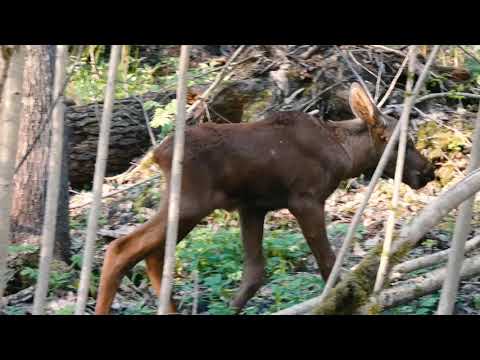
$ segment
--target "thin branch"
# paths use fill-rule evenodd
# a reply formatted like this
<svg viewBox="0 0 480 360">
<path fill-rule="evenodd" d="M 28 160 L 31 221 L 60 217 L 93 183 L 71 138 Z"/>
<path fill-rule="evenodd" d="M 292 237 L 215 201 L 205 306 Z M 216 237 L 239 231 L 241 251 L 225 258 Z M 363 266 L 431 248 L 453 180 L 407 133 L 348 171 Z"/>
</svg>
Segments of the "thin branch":
<svg viewBox="0 0 480 360">
<path fill-rule="evenodd" d="M 85 244 L 78 296 L 76 305 L 75 314 L 80 315 L 84 314 L 90 286 L 90 279 L 93 260 L 98 223 L 98 217 L 100 210 L 103 184 L 105 173 L 108 155 L 110 128 L 111 124 L 114 96 L 115 98 L 115 83 L 118 65 L 120 60 L 121 45 L 113 45 L 110 56 L 107 85 L 105 91 L 105 98 L 102 116 L 95 168 L 93 191 L 93 200 L 89 215 L 87 229 L 87 236 Z"/>
<path fill-rule="evenodd" d="M 409 47 L 409 59 L 408 74 L 406 88 L 406 96 L 402 113 L 400 120 L 401 126 L 401 133 L 399 143 L 394 182 L 393 196 L 391 208 L 387 222 L 385 233 L 385 238 L 376 280 L 373 292 L 377 293 L 382 289 L 388 272 L 389 261 L 392 248 L 393 235 L 395 223 L 395 215 L 399 206 L 400 186 L 403 176 L 404 165 L 407 140 L 408 125 L 410 114 L 414 101 L 425 81 L 431 66 L 435 58 L 440 46 L 436 45 L 433 49 L 425 65 L 421 74 L 418 79 L 412 93 L 413 81 L 413 75 L 415 70 L 416 56 L 416 46 Z"/>
<path fill-rule="evenodd" d="M 375 78 L 381 83 L 386 86 L 386 84 L 381 78 L 379 79 L 375 73 L 369 69 L 363 64 L 358 60 L 356 58 L 351 51 L 347 51 L 349 56 L 356 64 L 367 72 Z"/>
<path fill-rule="evenodd" d="M 337 45 L 334 46 L 336 50 L 342 57 L 346 63 L 349 68 L 355 76 L 367 94 L 370 100 L 374 103 L 375 103 L 373 98 L 368 89 L 363 79 L 358 73 L 353 66 L 348 58 L 344 53 Z"/>
<path fill-rule="evenodd" d="M 329 86 L 318 93 L 312 100 L 308 102 L 306 106 L 303 110 L 303 112 L 305 112 L 309 110 L 325 93 L 341 84 L 345 82 L 345 80 L 341 80 Z"/>
<path fill-rule="evenodd" d="M 447 267 L 447 275 L 442 290 L 437 313 L 439 315 L 448 315 L 452 314 L 458 289 L 460 278 L 460 274 L 464 257 L 464 250 L 467 237 L 470 232 L 475 196 L 473 196 L 460 205 L 451 246 L 451 253 L 449 256 Z M 469 174 L 480 166 L 480 104 L 479 106 L 475 128 L 473 135 L 471 155 L 468 170 Z"/>
<path fill-rule="evenodd" d="M 137 96 L 134 96 L 134 99 L 138 102 L 140 103 L 144 117 L 148 133 L 150 137 L 151 142 L 153 146 L 156 146 L 157 144 L 155 137 L 151 128 L 149 119 L 144 107 L 144 104 L 141 98 Z"/>
<path fill-rule="evenodd" d="M 33 308 L 33 315 L 41 315 L 45 313 L 45 302 L 47 296 L 51 262 L 54 248 L 58 201 L 60 190 L 62 159 L 62 154 L 64 135 L 64 120 L 65 106 L 63 100 L 62 83 L 64 83 L 66 59 L 68 54 L 68 50 L 66 45 L 57 45 L 55 67 L 54 92 L 54 96 L 60 99 L 54 108 L 52 114 L 52 132 L 50 149 L 48 183 L 42 237 L 38 278 L 35 293 Z"/>
<path fill-rule="evenodd" d="M 187 74 L 189 63 L 190 45 L 182 45 L 181 49 L 179 69 L 177 96 L 177 108 L 175 125 L 174 142 L 170 188 L 165 251 L 165 259 L 163 269 L 163 273 L 159 298 L 158 315 L 166 315 L 170 304 L 170 300 L 174 277 L 175 263 L 175 250 L 177 241 L 180 207 L 181 185 L 185 136 L 186 104 L 187 80 Z"/>
<path fill-rule="evenodd" d="M 448 249 L 431 254 L 410 260 L 404 262 L 393 267 L 392 270 L 392 274 L 399 273 L 407 273 L 423 268 L 437 264 L 447 260 L 450 253 L 451 253 L 451 249 Z M 477 248 L 480 244 L 480 236 L 477 236 L 466 242 L 464 249 L 464 255 L 471 251 Z"/>
<path fill-rule="evenodd" d="M 394 53 L 403 57 L 407 56 L 405 55 L 408 55 L 403 52 L 402 51 L 391 48 L 381 45 L 370 45 L 369 47 L 380 50 L 388 52 Z"/>
<path fill-rule="evenodd" d="M 198 106 L 202 101 L 206 101 L 213 90 L 219 85 L 226 75 L 227 68 L 229 70 L 230 65 L 239 55 L 244 49 L 246 45 L 241 45 L 232 55 L 225 65 L 221 72 L 217 76 L 215 80 L 203 94 L 199 96 L 198 100 L 195 101 L 187 110 L 187 114 L 191 114 Z"/>
<path fill-rule="evenodd" d="M 417 46 L 410 46 L 408 54 L 408 73 L 404 106 L 402 114 L 399 121 L 401 129 L 395 173 L 391 208 L 389 211 L 385 232 L 385 238 L 380 263 L 374 288 L 375 293 L 379 292 L 383 287 L 384 281 L 386 277 L 392 242 L 395 223 L 395 215 L 398 209 L 400 193 L 400 186 L 403 176 L 405 153 L 407 142 L 408 125 L 412 103 L 411 93 L 413 88 L 413 76 L 415 68 Z"/>
<path fill-rule="evenodd" d="M 378 108 L 381 108 L 388 98 L 393 90 L 406 65 L 408 60 L 408 56 L 405 56 L 405 57 L 400 67 L 385 94 L 378 104 Z"/>
<path fill-rule="evenodd" d="M 384 65 L 383 61 L 382 61 L 379 66 L 377 78 L 375 93 L 374 100 L 375 104 L 377 103 L 380 96 L 380 87 L 382 80 L 382 74 L 384 70 L 385 65 Z"/>
<path fill-rule="evenodd" d="M 117 190 L 103 196 L 102 196 L 101 200 L 112 197 L 119 194 L 140 186 L 144 184 L 162 177 L 163 175 L 164 174 L 159 174 L 154 176 L 137 183 L 123 189 Z M 86 203 L 69 207 L 69 210 L 78 209 L 78 208 L 82 208 L 91 204 L 92 204 L 93 201 L 88 201 Z"/>
<path fill-rule="evenodd" d="M 423 96 L 415 100 L 415 104 L 428 100 L 440 97 L 455 96 L 460 96 L 472 98 L 476 99 L 480 99 L 480 95 L 468 93 L 460 92 L 443 92 L 439 93 L 434 93 L 426 95 Z"/>
<path fill-rule="evenodd" d="M 470 57 L 476 61 L 476 62 L 480 64 L 480 58 L 478 58 L 475 54 L 471 53 L 471 52 L 463 47 L 464 46 L 459 45 L 456 47 L 458 47 L 465 53 Z"/>
</svg>

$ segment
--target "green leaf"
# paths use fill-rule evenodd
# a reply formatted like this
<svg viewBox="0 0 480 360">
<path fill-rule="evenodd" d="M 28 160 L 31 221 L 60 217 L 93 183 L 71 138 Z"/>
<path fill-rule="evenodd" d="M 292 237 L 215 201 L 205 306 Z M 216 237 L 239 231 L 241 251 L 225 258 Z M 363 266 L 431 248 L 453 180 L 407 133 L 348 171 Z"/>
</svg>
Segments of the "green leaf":
<svg viewBox="0 0 480 360">
<path fill-rule="evenodd" d="M 152 100 L 147 100 L 149 101 L 144 102 L 144 110 L 147 111 L 153 108 L 159 107 L 161 105 L 157 102 Z"/>
</svg>

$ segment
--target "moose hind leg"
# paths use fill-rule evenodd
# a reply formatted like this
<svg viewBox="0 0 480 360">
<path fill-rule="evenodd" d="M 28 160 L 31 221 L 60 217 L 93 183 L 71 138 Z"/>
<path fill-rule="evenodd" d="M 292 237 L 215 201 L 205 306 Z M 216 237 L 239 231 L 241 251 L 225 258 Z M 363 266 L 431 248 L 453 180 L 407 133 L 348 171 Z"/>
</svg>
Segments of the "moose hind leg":
<svg viewBox="0 0 480 360">
<path fill-rule="evenodd" d="M 145 258 L 147 271 L 147 274 L 149 278 L 156 295 L 159 296 L 162 280 L 164 261 L 165 252 L 164 251 L 165 248 L 163 244 L 159 249 L 157 249 L 150 254 Z M 181 218 L 179 221 L 178 238 L 178 242 L 180 241 L 202 220 L 203 216 L 199 216 L 192 218 Z M 173 300 L 171 298 L 168 313 L 176 313 L 176 307 Z"/>
<path fill-rule="evenodd" d="M 240 210 L 241 234 L 245 252 L 244 259 L 244 268 L 240 287 L 234 299 L 230 304 L 237 314 L 241 311 L 250 298 L 254 296 L 257 291 L 263 284 L 265 271 L 265 260 L 263 255 L 262 246 L 264 220 L 266 212 L 260 209 L 242 208 Z"/>
<path fill-rule="evenodd" d="M 126 272 L 137 263 L 143 259 L 156 248 L 163 246 L 165 237 L 166 212 L 166 208 L 162 207 L 158 214 L 148 222 L 140 226 L 131 233 L 116 240 L 109 244 L 106 252 L 101 274 L 100 284 L 98 294 L 95 312 L 98 314 L 108 314 L 121 280 Z"/>
</svg>

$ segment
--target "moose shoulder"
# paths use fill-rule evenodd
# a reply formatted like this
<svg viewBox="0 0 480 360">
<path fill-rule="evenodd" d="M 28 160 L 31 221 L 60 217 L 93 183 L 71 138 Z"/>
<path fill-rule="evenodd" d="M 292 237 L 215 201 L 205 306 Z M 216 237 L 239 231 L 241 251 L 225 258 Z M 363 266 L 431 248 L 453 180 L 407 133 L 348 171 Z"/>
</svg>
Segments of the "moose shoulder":
<svg viewBox="0 0 480 360">
<path fill-rule="evenodd" d="M 296 218 L 311 249 L 324 279 L 328 277 L 335 261 L 326 233 L 324 217 L 324 202 L 337 187 L 341 180 L 350 178 L 375 168 L 392 133 L 397 120 L 381 114 L 358 84 L 352 84 L 349 103 L 356 119 L 339 122 L 324 122 L 302 112 L 279 112 L 270 114 L 263 120 L 254 123 L 232 124 L 203 124 L 186 130 L 179 226 L 179 241 L 185 237 L 195 225 L 215 209 L 238 210 L 240 214 L 242 235 L 245 251 L 244 269 L 240 287 L 231 305 L 238 313 L 263 283 L 265 262 L 262 250 L 264 217 L 268 211 L 287 207 Z M 167 194 L 157 215 L 130 234 L 116 240 L 109 245 L 103 266 L 96 310 L 97 314 L 104 314 L 108 312 L 123 274 L 140 260 L 146 259 L 148 275 L 156 292 L 159 292 L 162 273 L 168 204 Z M 407 149 L 403 181 L 415 189 L 421 188 L 434 178 L 434 167 L 409 142 Z M 154 151 L 154 158 L 169 181 L 173 149 L 172 138 L 168 138 Z M 385 171 L 386 176 L 392 177 L 394 173 L 396 154 L 393 154 Z"/>
</svg>

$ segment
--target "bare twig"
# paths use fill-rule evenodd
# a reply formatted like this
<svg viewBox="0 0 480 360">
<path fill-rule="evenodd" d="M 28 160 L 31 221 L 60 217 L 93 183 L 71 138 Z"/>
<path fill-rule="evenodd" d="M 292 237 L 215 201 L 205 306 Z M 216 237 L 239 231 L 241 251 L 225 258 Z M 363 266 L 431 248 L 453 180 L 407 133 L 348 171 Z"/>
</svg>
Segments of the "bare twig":
<svg viewBox="0 0 480 360">
<path fill-rule="evenodd" d="M 410 260 L 397 265 L 392 268 L 392 274 L 397 273 L 401 273 L 405 274 L 413 271 L 440 263 L 447 260 L 450 253 L 451 253 L 451 249 L 448 249 L 431 254 Z M 480 236 L 477 236 L 466 242 L 464 249 L 464 254 L 465 254 L 477 248 L 480 244 Z"/>
<path fill-rule="evenodd" d="M 385 238 L 378 271 L 374 289 L 375 294 L 382 289 L 387 272 L 395 223 L 395 215 L 399 206 L 400 186 L 403 175 L 405 155 L 407 140 L 408 123 L 412 106 L 413 105 L 411 95 L 413 87 L 413 75 L 415 67 L 417 46 L 410 46 L 408 54 L 408 73 L 404 106 L 402 114 L 399 121 L 401 129 L 395 173 L 391 209 L 390 209 L 385 231 Z"/>
<path fill-rule="evenodd" d="M 458 92 L 443 92 L 439 93 L 434 93 L 426 95 L 423 96 L 415 100 L 415 104 L 428 100 L 440 97 L 455 96 L 460 96 L 472 98 L 476 99 L 480 99 L 480 95 L 470 93 Z"/>
<path fill-rule="evenodd" d="M 206 103 L 202 103 L 204 104 L 204 108 L 207 118 L 208 122 L 211 122 L 211 118 L 208 104 Z"/>
<path fill-rule="evenodd" d="M 388 267 L 389 259 L 391 254 L 394 228 L 395 224 L 395 216 L 399 203 L 399 190 L 403 175 L 407 138 L 408 124 L 411 110 L 415 99 L 423 85 L 429 70 L 435 58 L 440 46 L 436 45 L 433 49 L 425 66 L 413 89 L 413 74 L 415 70 L 416 56 L 416 46 L 409 47 L 409 59 L 408 74 L 406 88 L 406 96 L 400 121 L 402 128 L 399 143 L 394 182 L 394 186 L 392 202 L 392 208 L 389 212 L 385 233 L 385 237 L 382 254 L 381 253 L 380 263 L 374 288 L 374 292 L 377 293 L 382 289 L 388 272 Z"/>
<path fill-rule="evenodd" d="M 388 52 L 394 53 L 403 57 L 407 56 L 405 55 L 408 55 L 403 52 L 402 51 L 391 48 L 381 45 L 370 45 L 369 47 L 380 50 Z"/>
<path fill-rule="evenodd" d="M 144 184 L 162 177 L 164 175 L 160 174 L 159 174 L 154 176 L 137 183 L 123 189 L 117 190 L 105 195 L 101 198 L 102 200 L 108 198 L 112 197 L 119 194 L 140 186 Z M 88 201 L 86 203 L 69 207 L 70 210 L 81 208 L 82 208 L 91 204 L 92 204 L 93 201 Z"/>
<path fill-rule="evenodd" d="M 466 54 L 473 59 L 478 63 L 480 64 L 480 58 L 479 58 L 474 54 L 472 53 L 468 50 L 463 47 L 464 46 L 458 45 L 459 48 Z"/>
<path fill-rule="evenodd" d="M 153 146 L 156 146 L 157 143 L 155 137 L 151 128 L 150 123 L 148 116 L 148 115 L 145 110 L 143 101 L 140 97 L 136 96 L 134 96 L 134 99 L 138 102 L 140 103 L 144 117 L 146 126 Z"/>
<path fill-rule="evenodd" d="M 173 155 L 168 210 L 167 229 L 165 249 L 165 259 L 163 269 L 163 273 L 159 298 L 158 315 L 166 315 L 170 304 L 170 299 L 175 267 L 175 252 L 178 234 L 181 188 L 182 170 L 185 136 L 184 131 L 185 127 L 186 111 L 187 74 L 189 63 L 190 49 L 191 45 L 182 45 L 180 57 L 177 97 L 177 106 L 175 126 Z"/>
<path fill-rule="evenodd" d="M 115 82 L 118 64 L 120 60 L 121 45 L 113 45 L 111 50 L 108 73 L 108 79 L 105 94 L 105 99 L 100 128 L 100 133 L 97 151 L 97 160 L 95 165 L 95 169 L 93 189 L 93 201 L 89 215 L 87 229 L 87 236 L 85 246 L 78 294 L 75 312 L 76 315 L 83 315 L 85 310 L 90 284 L 91 269 L 93 261 L 98 222 L 98 216 L 101 204 L 102 190 L 108 155 L 109 140 L 110 128 L 112 116 L 113 101 L 115 96 Z"/>
<path fill-rule="evenodd" d="M 380 86 L 382 79 L 382 74 L 384 70 L 385 65 L 384 65 L 383 61 L 381 61 L 379 66 L 377 78 L 375 93 L 374 100 L 375 104 L 377 103 L 380 96 Z"/>
<path fill-rule="evenodd" d="M 447 315 L 452 314 L 458 289 L 460 278 L 460 274 L 464 257 L 464 251 L 466 239 L 471 229 L 471 223 L 473 212 L 473 207 L 475 196 L 473 196 L 460 205 L 451 246 L 451 253 L 449 256 L 447 267 L 447 275 L 442 290 L 437 313 L 439 315 Z M 468 171 L 469 174 L 480 166 L 480 104 L 479 106 L 474 133 L 473 135 L 471 155 Z"/>
<path fill-rule="evenodd" d="M 225 65 L 221 72 L 217 76 L 215 80 L 203 94 L 199 96 L 198 100 L 195 101 L 187 110 L 187 114 L 191 114 L 198 106 L 202 101 L 206 101 L 213 90 L 219 85 L 226 75 L 226 71 L 229 69 L 230 65 L 239 55 L 244 49 L 246 45 L 241 45 L 232 55 Z"/>
<path fill-rule="evenodd" d="M 305 112 L 309 110 L 321 97 L 323 95 L 330 90 L 345 82 L 345 80 L 341 80 L 329 86 L 318 93 L 312 100 L 308 102 L 306 106 L 303 110 L 303 112 Z"/>
<path fill-rule="evenodd" d="M 387 84 L 372 71 L 369 69 L 363 64 L 358 60 L 356 58 L 351 51 L 348 51 L 348 54 L 351 59 L 360 67 L 370 74 L 379 81 L 380 81 L 380 83 L 386 86 Z"/>
<path fill-rule="evenodd" d="M 395 86 L 405 67 L 407 63 L 408 58 L 406 55 L 400 67 L 385 94 L 378 104 L 377 107 L 381 108 L 388 98 L 395 87 Z"/>
<path fill-rule="evenodd" d="M 341 49 L 337 46 L 335 46 L 336 51 L 340 54 L 346 63 L 349 68 L 355 76 L 372 102 L 375 103 L 374 100 L 363 79 L 358 73 L 353 66 L 348 58 Z"/>
</svg>

